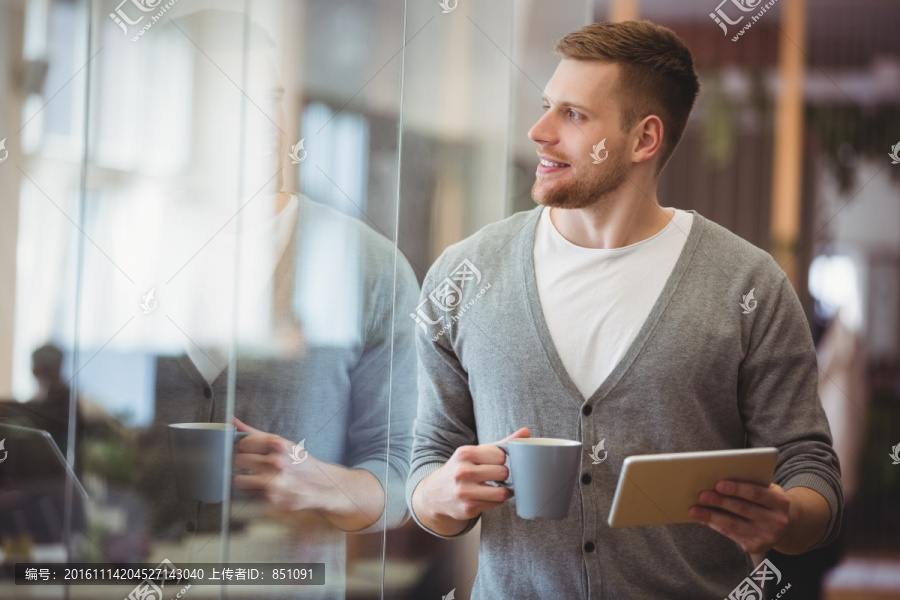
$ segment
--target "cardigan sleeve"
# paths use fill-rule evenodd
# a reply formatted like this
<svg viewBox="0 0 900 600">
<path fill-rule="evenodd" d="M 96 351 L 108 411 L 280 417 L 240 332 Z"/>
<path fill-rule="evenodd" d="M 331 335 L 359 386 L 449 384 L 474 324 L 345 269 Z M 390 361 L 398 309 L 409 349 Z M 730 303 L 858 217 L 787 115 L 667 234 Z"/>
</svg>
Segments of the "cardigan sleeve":
<svg viewBox="0 0 900 600">
<path fill-rule="evenodd" d="M 758 300 L 759 313 L 753 323 L 749 338 L 748 349 L 739 369 L 738 400 L 747 435 L 747 445 L 751 447 L 774 446 L 780 451 L 773 481 L 786 490 L 796 487 L 807 487 L 821 494 L 831 507 L 831 518 L 816 547 L 831 543 L 839 531 L 843 501 L 838 457 L 833 449 L 829 425 L 817 393 L 818 374 L 815 350 L 808 325 L 798 298 L 786 276 L 779 270 L 780 276 L 765 297 Z"/>
<path fill-rule="evenodd" d="M 416 487 L 424 477 L 445 464 L 459 446 L 478 444 L 473 402 L 468 383 L 468 375 L 461 365 L 442 326 L 447 316 L 439 312 L 428 299 L 428 294 L 434 284 L 426 277 L 419 303 L 411 317 L 419 317 L 420 326 L 417 330 L 416 343 L 418 358 L 418 388 L 419 400 L 417 416 L 414 427 L 414 437 L 411 466 L 406 491 L 407 504 L 415 521 L 426 530 L 441 537 L 456 537 L 466 533 L 472 529 L 480 517 L 472 518 L 463 531 L 455 536 L 444 536 L 431 531 L 420 522 L 412 509 L 412 496 Z"/>
</svg>

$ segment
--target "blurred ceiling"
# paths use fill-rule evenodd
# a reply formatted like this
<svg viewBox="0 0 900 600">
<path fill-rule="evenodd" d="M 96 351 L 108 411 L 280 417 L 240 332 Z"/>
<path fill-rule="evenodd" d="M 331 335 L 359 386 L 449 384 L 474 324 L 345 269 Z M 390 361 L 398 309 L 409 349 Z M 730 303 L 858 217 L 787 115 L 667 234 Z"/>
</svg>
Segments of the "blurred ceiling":
<svg viewBox="0 0 900 600">
<path fill-rule="evenodd" d="M 807 53 L 811 63 L 826 68 L 843 68 L 869 65 L 873 57 L 888 56 L 898 58 L 897 27 L 900 22 L 900 2 L 894 0 L 807 0 L 808 16 L 808 36 Z M 684 36 L 697 55 L 699 66 L 717 65 L 730 60 L 744 64 L 753 59 L 767 65 L 774 65 L 777 54 L 771 51 L 778 33 L 778 20 L 781 0 L 771 10 L 776 19 L 764 18 L 736 44 L 725 44 L 726 39 L 708 16 L 722 0 L 640 0 L 640 13 L 642 17 L 670 26 Z M 595 18 L 599 20 L 607 17 L 610 0 L 597 0 Z"/>
</svg>

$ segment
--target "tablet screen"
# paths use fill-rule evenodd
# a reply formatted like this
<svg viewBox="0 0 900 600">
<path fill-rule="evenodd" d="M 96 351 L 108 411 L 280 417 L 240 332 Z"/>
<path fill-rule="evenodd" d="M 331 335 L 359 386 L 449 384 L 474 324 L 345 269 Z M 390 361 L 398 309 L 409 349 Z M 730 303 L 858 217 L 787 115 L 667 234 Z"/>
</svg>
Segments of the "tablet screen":
<svg viewBox="0 0 900 600">
<path fill-rule="evenodd" d="M 697 504 L 699 494 L 704 490 L 713 489 L 718 482 L 725 479 L 767 485 L 771 483 L 777 458 L 777 448 L 754 448 L 747 449 L 630 456 L 624 461 L 608 522 L 611 527 L 626 527 L 697 522 L 688 514 L 690 507 Z"/>
</svg>

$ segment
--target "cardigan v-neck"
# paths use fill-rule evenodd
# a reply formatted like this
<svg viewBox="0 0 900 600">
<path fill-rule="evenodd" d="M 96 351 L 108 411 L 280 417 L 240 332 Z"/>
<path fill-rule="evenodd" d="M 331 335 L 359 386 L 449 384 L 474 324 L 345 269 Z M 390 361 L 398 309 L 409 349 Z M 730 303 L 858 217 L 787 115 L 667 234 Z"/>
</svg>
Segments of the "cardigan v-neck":
<svg viewBox="0 0 900 600">
<path fill-rule="evenodd" d="M 699 238 L 698 228 L 691 227 L 691 231 L 671 272 L 667 278 L 664 286 L 634 339 L 610 373 L 586 400 L 572 379 L 565 367 L 548 328 L 538 291 L 534 259 L 535 235 L 523 235 L 521 240 L 523 275 L 523 282 L 528 296 L 531 315 L 543 347 L 551 366 L 560 382 L 579 404 L 600 399 L 612 389 L 631 364 L 651 335 L 654 327 L 679 283 Z M 540 213 L 533 226 L 536 230 L 540 221 Z M 696 211 L 687 211 L 695 217 Z"/>
</svg>

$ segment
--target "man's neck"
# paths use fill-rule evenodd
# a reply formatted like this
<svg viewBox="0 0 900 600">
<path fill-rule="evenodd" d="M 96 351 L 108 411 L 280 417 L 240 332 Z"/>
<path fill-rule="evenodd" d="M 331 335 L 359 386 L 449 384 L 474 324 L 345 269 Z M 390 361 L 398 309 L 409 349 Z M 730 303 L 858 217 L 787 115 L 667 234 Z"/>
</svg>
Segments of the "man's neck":
<svg viewBox="0 0 900 600">
<path fill-rule="evenodd" d="M 660 207 L 654 194 L 652 198 L 646 198 L 634 203 L 609 199 L 581 209 L 572 209 L 552 208 L 550 212 L 551 221 L 559 233 L 568 241 L 578 246 L 597 249 L 613 249 L 627 246 L 651 237 L 660 231 L 670 222 L 674 215 L 674 209 L 665 209 Z"/>
</svg>

